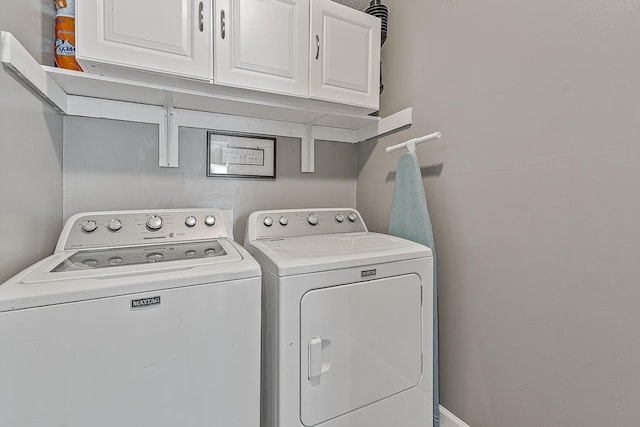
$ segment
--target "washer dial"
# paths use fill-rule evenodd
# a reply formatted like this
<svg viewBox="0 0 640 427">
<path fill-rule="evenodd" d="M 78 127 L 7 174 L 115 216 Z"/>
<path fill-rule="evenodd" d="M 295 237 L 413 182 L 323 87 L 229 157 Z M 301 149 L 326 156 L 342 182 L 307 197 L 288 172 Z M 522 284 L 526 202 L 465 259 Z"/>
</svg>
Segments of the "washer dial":
<svg viewBox="0 0 640 427">
<path fill-rule="evenodd" d="M 196 225 L 197 221 L 195 217 L 193 216 L 188 216 L 185 220 L 185 225 L 188 227 L 193 227 Z"/>
<path fill-rule="evenodd" d="M 355 213 L 350 213 L 348 216 L 348 220 L 351 222 L 355 222 L 357 219 L 357 217 Z"/>
<path fill-rule="evenodd" d="M 110 219 L 107 224 L 107 228 L 111 231 L 115 232 L 118 231 L 122 228 L 122 221 L 118 219 Z"/>
<path fill-rule="evenodd" d="M 335 219 L 338 223 L 342 223 L 343 222 L 345 218 L 343 214 L 339 213 L 337 215 L 336 213 Z"/>
<path fill-rule="evenodd" d="M 263 219 L 263 224 L 267 227 L 271 227 L 273 224 L 273 218 L 270 216 L 268 216 Z"/>
<path fill-rule="evenodd" d="M 84 266 L 91 268 L 94 268 L 98 266 L 99 264 L 99 262 L 97 260 L 93 259 L 88 259 L 83 262 Z"/>
<path fill-rule="evenodd" d="M 288 217 L 286 216 L 281 216 L 279 219 L 279 221 L 280 225 L 285 226 L 287 226 L 289 222 Z"/>
<path fill-rule="evenodd" d="M 116 256 L 109 258 L 108 263 L 109 261 L 109 265 L 116 266 L 122 263 L 123 261 L 124 260 L 120 257 Z"/>
<path fill-rule="evenodd" d="M 216 221 L 215 217 L 212 215 L 207 215 L 209 216 L 205 217 L 204 223 L 208 226 L 210 227 L 214 225 Z"/>
<path fill-rule="evenodd" d="M 83 231 L 87 233 L 91 233 L 95 231 L 98 227 L 96 222 L 93 220 L 88 220 L 83 223 L 81 227 Z"/>
<path fill-rule="evenodd" d="M 155 231 L 161 229 L 163 225 L 163 221 L 162 217 L 156 215 L 152 215 L 154 216 L 149 217 L 146 224 L 147 228 L 153 231 Z"/>
<path fill-rule="evenodd" d="M 147 258 L 148 262 L 154 263 L 162 261 L 163 257 L 164 259 L 164 254 L 155 252 L 153 253 L 148 254 L 146 258 Z"/>
<path fill-rule="evenodd" d="M 319 220 L 318 215 L 314 213 L 312 213 L 308 215 L 307 219 L 309 224 L 313 225 L 314 226 L 318 224 Z"/>
</svg>

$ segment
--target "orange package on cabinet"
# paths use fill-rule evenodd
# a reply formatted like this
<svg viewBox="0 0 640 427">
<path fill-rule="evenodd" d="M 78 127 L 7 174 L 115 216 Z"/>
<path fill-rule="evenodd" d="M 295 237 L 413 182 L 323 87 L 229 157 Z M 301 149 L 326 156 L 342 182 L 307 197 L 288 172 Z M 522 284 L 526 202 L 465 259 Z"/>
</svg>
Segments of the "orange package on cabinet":
<svg viewBox="0 0 640 427">
<path fill-rule="evenodd" d="M 55 62 L 58 67 L 72 70 L 83 71 L 75 59 L 75 0 L 55 0 L 56 13 L 55 24 Z"/>
</svg>

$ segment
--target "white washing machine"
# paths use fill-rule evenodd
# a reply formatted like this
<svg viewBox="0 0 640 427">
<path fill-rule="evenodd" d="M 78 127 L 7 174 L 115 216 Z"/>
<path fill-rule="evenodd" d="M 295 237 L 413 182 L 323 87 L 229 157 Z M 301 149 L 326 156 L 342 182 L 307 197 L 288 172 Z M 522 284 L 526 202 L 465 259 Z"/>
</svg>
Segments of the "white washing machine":
<svg viewBox="0 0 640 427">
<path fill-rule="evenodd" d="M 352 209 L 264 210 L 250 214 L 244 245 L 262 266 L 263 292 L 263 318 L 262 427 L 298 427 L 302 426 L 347 427 L 424 427 L 432 424 L 432 294 L 433 260 L 430 248 L 392 236 L 369 232 L 358 212 Z"/>
<path fill-rule="evenodd" d="M 116 426 L 165 427 L 258 427 L 260 396 L 260 267 L 244 249 L 232 240 L 231 229 L 222 211 L 214 209 L 100 212 L 77 215 L 67 220 L 54 254 L 20 273 L 0 287 L 0 427 L 112 427 Z"/>
</svg>

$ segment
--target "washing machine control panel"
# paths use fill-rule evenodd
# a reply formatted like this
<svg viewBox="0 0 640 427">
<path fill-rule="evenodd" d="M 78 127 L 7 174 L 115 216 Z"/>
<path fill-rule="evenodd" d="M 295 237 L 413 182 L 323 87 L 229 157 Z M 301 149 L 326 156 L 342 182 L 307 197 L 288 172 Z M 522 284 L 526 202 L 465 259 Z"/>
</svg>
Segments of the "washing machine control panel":
<svg viewBox="0 0 640 427">
<path fill-rule="evenodd" d="M 165 242 L 175 243 L 189 241 L 212 239 L 224 237 L 233 238 L 231 228 L 224 212 L 217 209 L 191 209 L 189 210 L 163 210 L 119 211 L 79 214 L 69 220 L 61 236 L 58 246 L 67 249 L 78 249 L 95 248 L 144 244 L 161 244 Z"/>
<path fill-rule="evenodd" d="M 301 209 L 264 211 L 254 212 L 250 217 L 247 223 L 247 231 L 244 239 L 251 240 L 282 238 L 299 236 L 357 232 L 368 231 L 359 213 L 353 209 Z"/>
</svg>

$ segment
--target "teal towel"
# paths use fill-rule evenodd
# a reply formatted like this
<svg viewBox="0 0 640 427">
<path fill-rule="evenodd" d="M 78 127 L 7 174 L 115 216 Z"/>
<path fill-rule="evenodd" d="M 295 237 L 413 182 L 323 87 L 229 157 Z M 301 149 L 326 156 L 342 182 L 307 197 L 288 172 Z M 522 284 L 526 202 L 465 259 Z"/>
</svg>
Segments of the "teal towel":
<svg viewBox="0 0 640 427">
<path fill-rule="evenodd" d="M 433 377 L 434 381 L 433 388 L 433 426 L 438 427 L 440 423 L 439 402 L 438 355 L 438 328 L 435 250 L 432 227 L 419 164 L 415 152 L 409 152 L 402 155 L 398 164 L 390 219 L 389 234 L 403 238 L 425 245 L 433 251 L 434 257 L 433 300 Z"/>
</svg>

